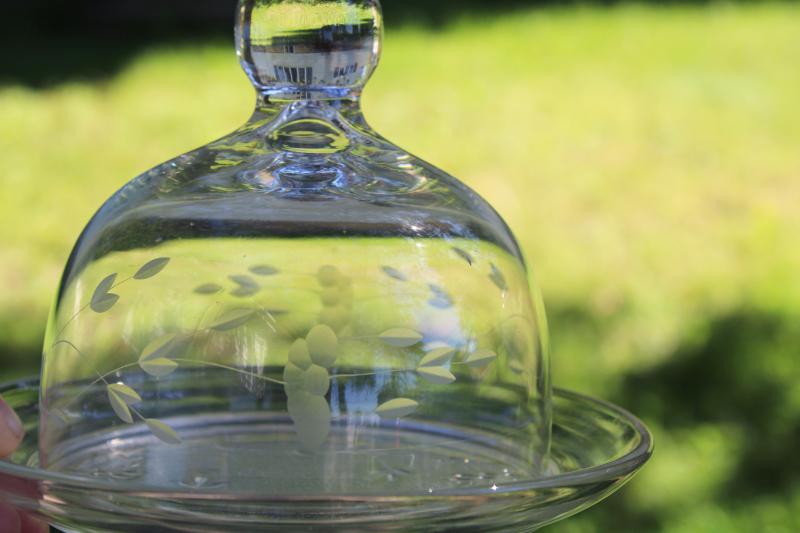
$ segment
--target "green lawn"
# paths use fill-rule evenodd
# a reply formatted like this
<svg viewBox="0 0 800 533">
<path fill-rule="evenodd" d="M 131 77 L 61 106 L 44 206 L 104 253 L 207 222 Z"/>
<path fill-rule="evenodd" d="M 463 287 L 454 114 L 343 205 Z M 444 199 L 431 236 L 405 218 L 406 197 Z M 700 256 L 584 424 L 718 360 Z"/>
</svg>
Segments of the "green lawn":
<svg viewBox="0 0 800 533">
<path fill-rule="evenodd" d="M 465 19 L 439 31 L 413 27 L 389 29 L 382 64 L 365 95 L 366 113 L 374 127 L 400 145 L 455 174 L 490 199 L 514 229 L 545 292 L 553 330 L 555 384 L 611 398 L 643 416 L 657 434 L 656 458 L 626 490 L 595 510 L 551 529 L 557 531 L 791 532 L 800 529 L 800 464 L 795 449 L 800 439 L 800 320 L 800 68 L 800 5 L 786 4 L 692 8 L 628 7 L 529 11 L 480 21 Z M 0 184 L 3 188 L 0 239 L 0 376 L 35 372 L 43 327 L 61 268 L 78 233 L 99 204 L 131 177 L 166 159 L 222 135 L 247 119 L 254 100 L 227 41 L 198 48 L 156 49 L 137 58 L 116 77 L 102 82 L 68 83 L 41 92 L 13 86 L 0 87 Z"/>
</svg>

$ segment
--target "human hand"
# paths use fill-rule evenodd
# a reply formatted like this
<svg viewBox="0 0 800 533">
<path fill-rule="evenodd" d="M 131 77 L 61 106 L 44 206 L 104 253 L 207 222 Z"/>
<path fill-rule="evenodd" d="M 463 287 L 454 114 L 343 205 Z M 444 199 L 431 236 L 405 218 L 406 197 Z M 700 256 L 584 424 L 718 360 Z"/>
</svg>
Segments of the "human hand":
<svg viewBox="0 0 800 533">
<path fill-rule="evenodd" d="M 15 508 L 11 505 L 2 501 L 2 495 L 0 495 L 0 533 L 44 533 L 49 531 L 49 526 L 33 518 L 26 513 Z M 21 443 L 24 435 L 24 428 L 19 418 L 10 406 L 0 398 L 0 458 L 5 458 L 12 454 Z"/>
</svg>

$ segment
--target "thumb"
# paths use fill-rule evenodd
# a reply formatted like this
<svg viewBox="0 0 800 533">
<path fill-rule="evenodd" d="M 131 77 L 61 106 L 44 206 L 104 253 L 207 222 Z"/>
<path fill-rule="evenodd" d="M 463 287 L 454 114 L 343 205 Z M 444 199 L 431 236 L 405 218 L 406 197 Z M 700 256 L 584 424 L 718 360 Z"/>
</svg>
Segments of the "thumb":
<svg viewBox="0 0 800 533">
<path fill-rule="evenodd" d="M 21 520 L 18 513 L 14 508 L 7 504 L 0 502 L 0 533 L 21 533 Z"/>
<path fill-rule="evenodd" d="M 24 428 L 19 418 L 13 410 L 5 401 L 0 398 L 0 458 L 9 456 L 20 444 L 24 435 Z"/>
</svg>

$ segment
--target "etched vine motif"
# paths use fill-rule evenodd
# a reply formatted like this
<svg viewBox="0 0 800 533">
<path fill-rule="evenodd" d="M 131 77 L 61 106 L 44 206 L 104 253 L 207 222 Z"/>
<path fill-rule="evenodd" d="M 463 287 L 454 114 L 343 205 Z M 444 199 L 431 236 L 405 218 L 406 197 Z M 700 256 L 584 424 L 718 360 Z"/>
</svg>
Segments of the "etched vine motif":
<svg viewBox="0 0 800 533">
<path fill-rule="evenodd" d="M 500 269 L 493 263 L 491 265 L 491 273 L 489 276 L 491 280 L 501 291 L 506 292 L 508 289 L 508 285 L 504 275 Z"/>
<path fill-rule="evenodd" d="M 94 291 L 89 303 L 73 315 L 62 327 L 52 347 L 62 344 L 70 347 L 88 361 L 84 353 L 73 343 L 64 339 L 58 339 L 68 325 L 88 307 L 97 314 L 103 314 L 111 310 L 120 299 L 119 295 L 111 291 L 131 280 L 144 280 L 154 277 L 162 271 L 171 260 L 166 257 L 160 257 L 147 262 L 131 276 L 117 283 L 118 274 L 114 273 L 103 278 Z M 134 407 L 143 400 L 136 391 L 123 383 L 109 383 L 107 375 L 102 375 L 95 369 L 100 381 L 104 383 L 110 405 L 115 413 L 123 422 L 131 424 L 135 422 L 134 416 L 145 424 L 157 439 L 169 444 L 180 444 L 181 440 L 173 428 L 158 420 L 146 417 Z M 163 357 L 156 356 L 140 360 L 140 365 L 144 364 L 152 373 L 164 373 L 173 363 Z M 154 354 L 162 347 L 156 346 L 149 350 Z M 177 367 L 176 363 L 170 371 Z"/>
<path fill-rule="evenodd" d="M 288 400 L 287 406 L 302 446 L 308 450 L 317 449 L 326 441 L 330 431 L 331 415 L 329 404 L 325 398 L 331 385 L 329 369 L 336 363 L 338 347 L 338 339 L 334 331 L 327 325 L 318 325 L 311 329 L 305 339 L 297 339 L 290 349 L 288 361 L 284 369 L 285 390 Z"/>
<path fill-rule="evenodd" d="M 304 337 L 296 339 L 289 349 L 282 381 L 232 366 L 179 357 L 192 343 L 199 331 L 223 333 L 236 331 L 257 317 L 264 319 L 274 332 L 277 321 L 268 309 L 242 307 L 223 310 L 204 328 L 197 327 L 193 333 L 168 333 L 149 342 L 140 353 L 135 366 L 154 378 L 163 378 L 172 374 L 183 364 L 216 367 L 282 386 L 287 396 L 287 409 L 295 427 L 302 448 L 308 451 L 319 449 L 329 437 L 332 420 L 331 410 L 326 398 L 333 380 L 359 376 L 375 376 L 381 373 L 413 373 L 432 385 L 449 385 L 457 380 L 453 367 L 464 366 L 474 369 L 485 368 L 497 358 L 496 351 L 484 348 L 459 349 L 451 346 L 439 346 L 428 349 L 414 367 L 409 369 L 386 369 L 364 374 L 330 374 L 337 361 L 341 333 L 352 319 L 353 292 L 351 280 L 332 265 L 324 265 L 314 275 L 319 285 L 319 295 L 322 306 L 317 322 Z M 182 440 L 174 429 L 160 420 L 145 417 L 135 407 L 143 401 L 135 390 L 121 382 L 111 383 L 106 380 L 108 376 L 132 365 L 126 366 L 104 375 L 95 371 L 105 386 L 109 403 L 118 418 L 129 425 L 142 420 L 156 438 L 167 444 L 181 444 Z M 131 279 L 142 280 L 155 276 L 165 268 L 171 259 L 163 257 L 148 262 L 132 276 L 118 283 L 116 273 L 107 276 L 98 284 L 88 305 L 97 314 L 107 313 L 121 299 L 113 290 Z M 228 293 L 235 298 L 249 298 L 260 292 L 263 286 L 252 276 L 271 277 L 280 274 L 280 270 L 269 265 L 257 265 L 249 268 L 249 274 L 230 275 L 227 279 L 235 286 Z M 374 339 L 390 347 L 401 349 L 412 349 L 423 343 L 424 335 L 413 328 L 399 327 L 386 330 L 372 337 L 348 337 L 354 340 Z M 409 416 L 418 410 L 419 404 L 415 399 L 401 397 L 382 402 L 373 413 L 383 419 L 397 419 Z M 437 309 L 450 309 L 456 302 L 441 285 L 429 283 L 426 288 L 429 293 L 428 304 Z M 489 263 L 489 280 L 504 293 L 509 288 L 504 275 L 494 263 Z M 222 284 L 206 283 L 196 287 L 193 292 L 202 296 L 214 296 L 226 291 Z M 411 278 L 399 269 L 382 265 L 381 272 L 399 283 L 411 283 Z M 475 257 L 465 250 L 453 246 L 452 251 L 472 268 L 478 263 Z M 67 340 L 56 342 L 67 344 L 83 355 L 77 347 Z"/>
</svg>

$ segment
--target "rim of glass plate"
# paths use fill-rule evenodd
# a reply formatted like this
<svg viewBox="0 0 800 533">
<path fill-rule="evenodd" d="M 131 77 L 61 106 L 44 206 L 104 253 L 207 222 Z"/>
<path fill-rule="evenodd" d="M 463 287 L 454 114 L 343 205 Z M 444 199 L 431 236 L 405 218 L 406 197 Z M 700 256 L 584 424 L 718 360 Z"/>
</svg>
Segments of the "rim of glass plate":
<svg viewBox="0 0 800 533">
<path fill-rule="evenodd" d="M 413 496 L 418 498 L 433 497 L 483 497 L 532 490 L 554 489 L 624 479 L 637 471 L 651 457 L 653 450 L 653 439 L 651 433 L 642 421 L 625 409 L 606 401 L 566 389 L 553 388 L 554 396 L 604 410 L 631 427 L 639 437 L 639 442 L 634 448 L 616 459 L 589 467 L 538 478 L 493 486 L 467 489 L 442 490 L 430 495 L 421 494 Z M 171 499 L 202 500 L 295 501 L 355 501 L 376 500 L 385 501 L 407 499 L 409 495 L 395 496 L 313 496 L 274 496 L 265 497 L 258 494 L 204 491 L 155 487 L 144 484 L 131 483 L 125 484 L 78 475 L 68 474 L 36 468 L 0 459 L 0 473 L 32 481 L 43 482 L 49 485 L 62 484 L 78 488 L 118 493 L 135 494 L 146 497 L 162 497 L 168 494 Z M 5 393 L 15 390 L 34 389 L 38 392 L 39 378 L 28 378 L 0 384 L 0 392 Z"/>
</svg>

